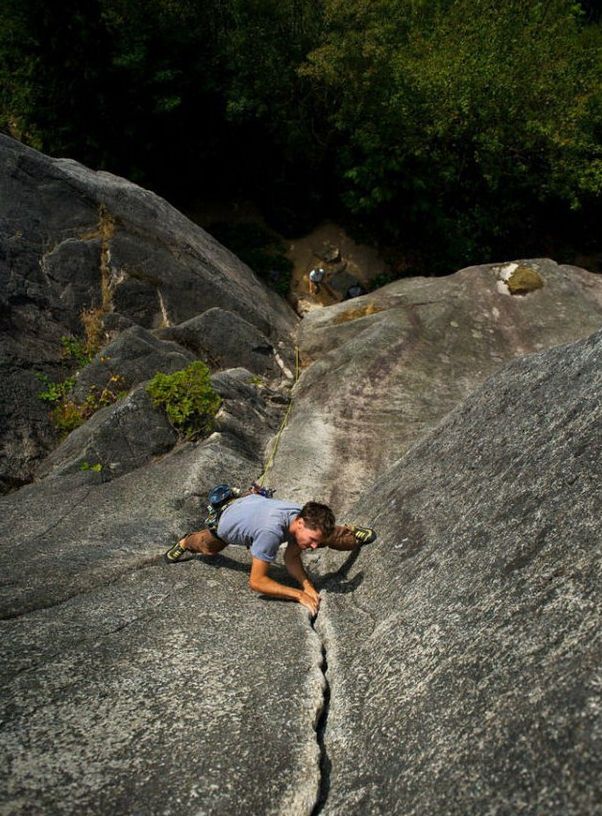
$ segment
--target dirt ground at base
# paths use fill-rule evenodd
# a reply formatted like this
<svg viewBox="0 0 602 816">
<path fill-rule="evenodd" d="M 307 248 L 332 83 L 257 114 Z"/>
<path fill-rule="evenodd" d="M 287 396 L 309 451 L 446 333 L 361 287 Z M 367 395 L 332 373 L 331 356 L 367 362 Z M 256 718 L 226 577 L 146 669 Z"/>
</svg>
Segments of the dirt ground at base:
<svg viewBox="0 0 602 816">
<path fill-rule="evenodd" d="M 369 290 L 372 282 L 378 277 L 389 273 L 390 269 L 377 249 L 371 246 L 355 242 L 341 226 L 326 220 L 307 234 L 291 240 L 279 236 L 286 249 L 286 255 L 293 265 L 288 301 L 301 315 L 313 308 L 334 304 L 344 299 L 345 292 L 330 285 L 335 274 L 342 271 L 361 285 L 364 290 Z M 193 221 L 211 233 L 211 225 L 216 222 L 239 223 L 254 223 L 269 230 L 256 205 L 251 202 L 242 201 L 234 205 L 230 203 L 200 202 L 185 213 Z M 311 293 L 309 287 L 309 272 L 315 267 L 323 267 L 326 273 L 324 283 L 320 285 L 318 293 Z M 339 250 L 339 260 L 329 264 L 321 256 L 325 250 Z"/>
<path fill-rule="evenodd" d="M 285 239 L 268 226 L 257 205 L 250 201 L 221 202 L 200 200 L 184 212 L 191 220 L 211 233 L 211 226 L 217 222 L 231 224 L 256 224 L 274 237 L 276 243 L 280 243 L 293 266 L 290 289 L 287 298 L 301 316 L 311 309 L 340 302 L 345 296 L 345 286 L 334 289 L 330 285 L 336 272 L 344 267 L 346 281 L 354 279 L 366 290 L 370 289 L 374 280 L 380 276 L 396 278 L 404 274 L 430 274 L 418 271 L 422 266 L 419 259 L 410 257 L 401 247 L 386 247 L 385 255 L 394 267 L 393 274 L 390 266 L 375 247 L 355 242 L 340 225 L 330 221 L 323 222 L 306 235 L 293 239 Z M 558 262 L 578 266 L 596 273 L 602 273 L 602 253 L 597 252 L 559 251 L 551 239 L 535 256 L 556 258 Z M 309 272 L 315 267 L 322 267 L 326 270 L 325 282 L 321 284 L 318 294 L 309 291 Z M 340 260 L 329 264 L 321 256 L 325 247 L 339 249 Z M 457 270 L 449 268 L 449 275 Z"/>
<path fill-rule="evenodd" d="M 343 269 L 365 289 L 369 289 L 372 281 L 379 276 L 389 272 L 389 267 L 376 249 L 368 245 L 356 243 L 340 226 L 331 222 L 324 222 L 307 235 L 287 242 L 288 246 L 287 255 L 293 264 L 291 287 L 291 295 L 300 301 L 300 312 L 319 305 L 329 305 L 339 302 L 343 299 L 340 292 L 330 286 L 330 281 L 338 269 Z M 318 294 L 311 293 L 309 286 L 309 272 L 316 267 L 322 267 L 326 272 L 325 281 L 320 285 Z M 339 259 L 328 264 L 320 255 L 329 249 L 333 255 L 339 249 Z"/>
</svg>

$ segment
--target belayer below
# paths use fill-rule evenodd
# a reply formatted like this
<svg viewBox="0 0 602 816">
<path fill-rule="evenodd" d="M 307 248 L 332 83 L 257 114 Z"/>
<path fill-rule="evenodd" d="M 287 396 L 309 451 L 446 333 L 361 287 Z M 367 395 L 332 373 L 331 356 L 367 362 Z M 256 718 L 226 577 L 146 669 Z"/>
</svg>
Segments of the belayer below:
<svg viewBox="0 0 602 816">
<path fill-rule="evenodd" d="M 188 551 L 209 556 L 216 555 L 229 544 L 245 546 L 251 550 L 252 562 L 249 583 L 250 589 L 269 596 L 297 601 L 306 607 L 312 615 L 317 614 L 321 598 L 305 571 L 301 559 L 302 551 L 326 547 L 337 550 L 352 551 L 377 539 L 375 531 L 369 528 L 352 525 L 336 525 L 334 514 L 328 506 L 315 502 L 307 502 L 303 507 L 292 502 L 273 499 L 270 491 L 254 486 L 249 494 L 240 497 L 226 485 L 218 485 L 210 495 L 210 514 L 207 520 L 207 528 L 187 535 L 170 548 L 164 556 L 169 563 L 177 563 Z M 299 585 L 299 590 L 280 583 L 269 576 L 269 566 L 275 560 L 277 551 L 282 542 L 287 544 L 284 556 L 286 569 Z"/>
</svg>

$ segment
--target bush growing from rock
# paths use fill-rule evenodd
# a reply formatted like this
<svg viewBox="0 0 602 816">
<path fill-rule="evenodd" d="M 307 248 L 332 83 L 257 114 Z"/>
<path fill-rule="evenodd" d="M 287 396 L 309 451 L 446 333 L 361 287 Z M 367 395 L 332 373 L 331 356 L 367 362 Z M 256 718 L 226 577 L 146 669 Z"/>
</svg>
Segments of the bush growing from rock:
<svg viewBox="0 0 602 816">
<path fill-rule="evenodd" d="M 112 375 L 107 385 L 101 390 L 93 385 L 83 401 L 77 401 L 71 396 L 71 392 L 76 382 L 76 377 L 71 377 L 59 383 L 52 382 L 45 374 L 37 373 L 36 377 L 46 386 L 45 390 L 38 394 L 39 399 L 53 406 L 50 416 L 53 424 L 60 432 L 66 435 L 84 423 L 99 409 L 115 402 L 127 394 L 125 390 L 118 390 L 123 381 L 122 377 L 118 375 Z"/>
<path fill-rule="evenodd" d="M 180 435 L 190 439 L 209 433 L 213 428 L 213 419 L 221 404 L 221 399 L 211 385 L 209 368 L 202 362 L 197 360 L 186 368 L 171 374 L 157 373 L 146 387 L 155 407 L 160 407 L 164 409 L 171 424 Z"/>
</svg>

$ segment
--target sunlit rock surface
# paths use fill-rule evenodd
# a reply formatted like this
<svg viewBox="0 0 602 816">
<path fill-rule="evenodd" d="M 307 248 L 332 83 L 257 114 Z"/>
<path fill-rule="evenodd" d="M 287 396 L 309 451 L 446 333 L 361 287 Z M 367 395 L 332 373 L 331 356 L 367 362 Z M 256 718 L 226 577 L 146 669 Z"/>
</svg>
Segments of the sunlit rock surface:
<svg viewBox="0 0 602 816">
<path fill-rule="evenodd" d="M 379 540 L 348 560 L 322 555 L 327 595 L 317 623 L 327 646 L 331 700 L 325 740 L 330 766 L 325 814 L 564 814 L 600 814 L 599 781 L 602 774 L 602 631 L 600 626 L 602 517 L 602 334 L 516 361 L 491 378 L 364 494 L 355 512 L 378 528 Z"/>
<path fill-rule="evenodd" d="M 301 325 L 299 339 L 302 374 L 294 393 L 294 402 L 287 430 L 283 434 L 271 477 L 284 495 L 300 498 L 310 495 L 329 502 L 343 516 L 367 487 L 402 456 L 404 452 L 501 365 L 514 358 L 586 336 L 602 326 L 602 277 L 578 268 L 558 265 L 551 260 L 539 259 L 513 263 L 471 267 L 444 278 L 417 278 L 400 280 L 362 297 L 307 314 Z M 544 282 L 542 287 L 522 296 L 500 291 L 502 279 L 520 269 L 524 278 L 529 270 Z"/>
<path fill-rule="evenodd" d="M 599 329 L 602 319 L 601 278 L 548 260 L 523 260 L 463 270 L 448 278 L 402 280 L 367 296 L 307 315 L 300 336 L 302 373 L 288 414 L 296 317 L 238 261 L 159 198 L 121 179 L 43 156 L 0 136 L 5 184 L 0 189 L 3 487 L 14 491 L 0 499 L 0 723 L 0 814 L 273 814 L 534 815 L 600 813 L 600 533 L 601 335 L 564 346 Z M 248 590 L 249 554 L 232 546 L 213 560 L 196 556 L 171 566 L 161 556 L 179 537 L 203 525 L 207 490 L 222 481 L 246 487 L 264 470 L 284 416 L 289 419 L 267 479 L 281 498 L 330 500 L 338 515 L 376 526 L 379 540 L 352 556 L 321 551 L 306 560 L 324 599 L 314 629 L 301 606 L 264 599 Z M 107 383 L 106 357 L 131 391 L 57 444 L 32 371 L 64 376 L 60 335 L 80 330 L 81 309 L 93 304 L 103 311 L 104 349 L 78 376 L 77 394 Z M 146 396 L 143 384 L 158 366 L 174 370 L 205 358 L 222 401 L 213 434 L 195 442 L 183 441 Z M 273 576 L 287 581 L 280 563 Z"/>
<path fill-rule="evenodd" d="M 319 754 L 314 727 L 322 700 L 321 646 L 301 605 L 267 602 L 248 590 L 249 557 L 245 549 L 234 548 L 212 561 L 200 557 L 171 566 L 162 561 L 162 553 L 183 534 L 203 526 L 207 491 L 227 475 L 239 484 L 248 485 L 260 473 L 262 444 L 278 425 L 279 417 L 266 407 L 248 412 L 249 394 L 240 372 L 220 373 L 217 386 L 225 396 L 224 429 L 201 442 L 180 444 L 166 455 L 108 482 L 103 472 L 84 471 L 47 479 L 0 498 L 0 554 L 3 565 L 0 591 L 1 719 L 0 812 L 10 814 L 54 813 L 145 814 L 233 813 L 309 814 L 319 785 Z"/>
</svg>

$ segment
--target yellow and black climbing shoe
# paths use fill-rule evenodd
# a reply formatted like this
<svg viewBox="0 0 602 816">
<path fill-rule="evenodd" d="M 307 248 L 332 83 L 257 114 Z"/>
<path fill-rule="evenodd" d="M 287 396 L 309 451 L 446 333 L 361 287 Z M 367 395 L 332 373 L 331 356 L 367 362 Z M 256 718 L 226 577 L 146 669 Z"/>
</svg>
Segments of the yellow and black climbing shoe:
<svg viewBox="0 0 602 816">
<path fill-rule="evenodd" d="M 377 537 L 376 532 L 370 528 L 353 525 L 351 525 L 356 541 L 360 546 L 366 545 L 372 543 Z"/>
<path fill-rule="evenodd" d="M 169 563 L 175 563 L 180 560 L 188 551 L 180 542 L 176 542 L 164 555 L 164 559 Z"/>
</svg>

